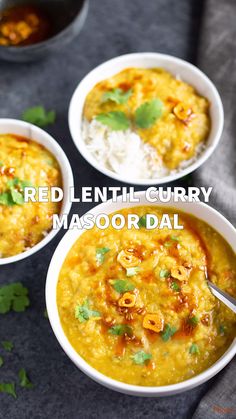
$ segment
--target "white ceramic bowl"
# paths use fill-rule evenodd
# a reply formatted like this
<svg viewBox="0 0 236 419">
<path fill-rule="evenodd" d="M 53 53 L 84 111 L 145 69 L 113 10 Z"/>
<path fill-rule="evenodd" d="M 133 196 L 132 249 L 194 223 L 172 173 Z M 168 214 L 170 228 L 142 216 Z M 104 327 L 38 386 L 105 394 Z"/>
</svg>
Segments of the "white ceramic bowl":
<svg viewBox="0 0 236 419">
<path fill-rule="evenodd" d="M 69 126 L 72 137 L 76 146 L 81 154 L 91 165 L 104 174 L 112 178 L 123 182 L 141 185 L 154 185 L 170 182 L 180 178 L 192 172 L 204 163 L 208 159 L 215 149 L 220 139 L 222 133 L 224 117 L 222 102 L 215 86 L 205 74 L 196 67 L 185 61 L 175 57 L 163 54 L 155 53 L 136 53 L 117 57 L 106 62 L 100 65 L 93 70 L 80 82 L 73 95 L 70 103 L 69 112 Z M 211 128 L 205 149 L 195 162 L 178 172 L 161 178 L 149 179 L 132 179 L 124 173 L 118 174 L 106 168 L 95 159 L 88 150 L 81 136 L 81 126 L 84 103 L 87 95 L 97 83 L 118 73 L 124 69 L 130 67 L 151 68 L 158 67 L 162 67 L 174 75 L 178 75 L 184 81 L 195 87 L 196 91 L 208 99 L 211 105 L 210 108 Z"/>
<path fill-rule="evenodd" d="M 0 134 L 13 134 L 26 137 L 42 145 L 52 153 L 58 162 L 61 170 L 64 195 L 62 203 L 61 214 L 68 214 L 72 205 L 69 200 L 69 188 L 73 186 L 73 176 L 70 164 L 64 152 L 58 143 L 47 132 L 36 126 L 20 120 L 10 119 L 0 119 Z M 10 257 L 0 258 L 0 265 L 3 265 L 16 262 L 30 256 L 42 248 L 52 240 L 54 236 L 58 233 L 59 229 L 55 229 L 50 231 L 44 239 L 28 250 L 22 253 Z"/>
<path fill-rule="evenodd" d="M 99 372 L 91 366 L 74 350 L 63 331 L 59 317 L 56 300 L 56 293 L 58 278 L 62 265 L 68 252 L 76 241 L 83 231 L 75 230 L 69 230 L 62 239 L 57 248 L 52 258 L 47 275 L 46 288 L 46 302 L 49 319 L 54 332 L 60 344 L 66 353 L 76 366 L 95 381 L 111 389 L 131 395 L 157 397 L 176 394 L 193 388 L 203 383 L 211 378 L 226 366 L 236 353 L 236 338 L 221 358 L 212 366 L 200 374 L 190 379 L 177 384 L 155 387 L 150 387 L 131 385 L 120 382 L 110 378 Z M 135 196 L 140 197 L 140 204 L 126 203 L 122 203 L 120 199 L 117 203 L 111 201 L 97 206 L 88 212 L 95 216 L 102 213 L 109 214 L 120 209 L 140 205 L 156 205 L 169 206 L 193 215 L 209 224 L 219 232 L 236 252 L 236 231 L 232 225 L 218 212 L 207 205 L 202 203 L 175 203 L 172 201 L 167 204 L 150 204 L 146 199 L 145 192 L 137 192 Z"/>
</svg>

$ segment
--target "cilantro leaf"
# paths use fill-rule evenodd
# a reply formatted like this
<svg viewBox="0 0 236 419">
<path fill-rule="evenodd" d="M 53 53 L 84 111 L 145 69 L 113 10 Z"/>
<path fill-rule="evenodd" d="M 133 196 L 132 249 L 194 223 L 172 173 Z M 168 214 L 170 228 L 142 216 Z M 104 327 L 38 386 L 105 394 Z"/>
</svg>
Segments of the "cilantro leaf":
<svg viewBox="0 0 236 419">
<path fill-rule="evenodd" d="M 29 181 L 25 180 L 19 180 L 19 178 L 10 179 L 7 183 L 8 190 L 0 194 L 0 204 L 8 206 L 16 205 L 20 205 L 24 204 L 24 188 L 28 186 L 32 186 L 32 185 Z"/>
<path fill-rule="evenodd" d="M 134 267 L 128 268 L 126 269 L 126 273 L 127 277 L 135 276 L 140 271 L 140 267 L 136 266 L 138 267 Z"/>
<path fill-rule="evenodd" d="M 125 114 L 124 112 L 118 111 L 113 111 L 106 113 L 102 113 L 96 116 L 96 120 L 107 126 L 113 130 L 116 131 L 122 130 L 126 130 L 130 127 L 130 122 L 128 118 Z"/>
<path fill-rule="evenodd" d="M 138 226 L 141 227 L 145 227 L 146 229 L 146 222 L 147 224 L 146 215 L 142 215 L 144 216 L 141 216 L 138 222 Z M 151 218 L 150 220 L 150 224 L 151 226 L 154 225 L 154 219 Z"/>
<path fill-rule="evenodd" d="M 26 388 L 30 389 L 33 388 L 33 385 L 30 381 L 28 377 L 24 368 L 21 368 L 18 374 L 19 379 L 20 383 L 20 386 Z"/>
<path fill-rule="evenodd" d="M 131 357 L 136 364 L 138 365 L 142 365 L 148 361 L 152 358 L 152 355 L 144 352 L 145 351 L 139 350 L 141 351 L 136 352 L 134 356 Z"/>
<path fill-rule="evenodd" d="M 152 100 L 144 103 L 139 107 L 136 109 L 135 114 L 135 121 L 136 125 L 140 128 L 150 128 L 162 114 L 163 104 L 159 99 L 154 99 Z"/>
<path fill-rule="evenodd" d="M 109 333 L 113 335 L 121 336 L 125 334 L 129 335 L 127 336 L 132 336 L 133 334 L 132 328 L 128 325 L 124 324 L 119 324 L 121 325 L 116 325 L 112 326 L 109 330 Z"/>
<path fill-rule="evenodd" d="M 180 288 L 177 282 L 173 281 L 172 281 L 170 285 L 171 289 L 176 292 L 179 292 L 180 290 Z"/>
<path fill-rule="evenodd" d="M 25 287 L 19 282 L 18 283 L 14 283 L 9 285 L 7 285 L 0 287 L 0 314 L 5 314 L 11 310 L 18 312 L 22 312 L 29 306 L 28 289 Z"/>
<path fill-rule="evenodd" d="M 93 310 L 92 311 L 89 307 L 89 303 L 88 299 L 84 301 L 83 305 L 79 306 L 79 305 L 76 306 L 75 311 L 75 318 L 77 318 L 81 323 L 86 321 L 90 319 L 88 318 L 95 317 L 99 317 L 101 316 L 100 312 Z"/>
<path fill-rule="evenodd" d="M 56 115 L 55 111 L 49 111 L 47 112 L 43 106 L 38 106 L 27 109 L 22 115 L 22 119 L 27 122 L 34 124 L 40 127 L 44 127 L 55 122 L 56 116 Z"/>
<path fill-rule="evenodd" d="M 111 280 L 110 282 L 113 287 L 117 292 L 121 293 L 121 294 L 126 292 L 133 291 L 135 289 L 135 285 L 129 281 L 125 280 L 121 280 L 117 279 L 119 280 Z"/>
<path fill-rule="evenodd" d="M 161 269 L 159 275 L 160 278 L 168 278 L 170 275 L 170 271 L 167 269 Z"/>
<path fill-rule="evenodd" d="M 18 398 L 17 397 L 15 390 L 15 383 L 0 383 L 0 392 L 5 393 L 6 393 L 13 396 L 14 398 Z"/>
<path fill-rule="evenodd" d="M 115 88 L 111 90 L 106 92 L 105 92 L 102 98 L 102 102 L 112 101 L 118 104 L 125 104 L 128 100 L 132 94 L 132 89 L 130 89 L 127 91 L 125 91 L 119 88 Z"/>
<path fill-rule="evenodd" d="M 1 342 L 3 347 L 5 350 L 6 351 L 11 352 L 14 347 L 13 343 L 10 341 L 3 341 Z"/>
<path fill-rule="evenodd" d="M 199 322 L 199 320 L 197 316 L 193 316 L 188 318 L 188 322 L 191 326 L 196 327 Z"/>
<path fill-rule="evenodd" d="M 8 192 L 4 192 L 0 194 L 0 205 L 11 206 L 15 205 L 14 204 L 14 200 L 13 202 L 12 196 L 10 191 L 6 191 Z"/>
<path fill-rule="evenodd" d="M 166 342 L 176 333 L 177 329 L 176 327 L 173 327 L 168 324 L 166 324 L 166 325 L 163 332 L 162 332 L 161 336 L 163 341 Z"/>
<path fill-rule="evenodd" d="M 0 366 L 1 368 L 4 363 L 4 361 L 2 357 L 0 355 Z"/>
<path fill-rule="evenodd" d="M 105 259 L 105 254 L 110 251 L 110 249 L 106 247 L 102 247 L 104 248 L 97 248 L 96 251 L 96 259 L 99 265 L 103 264 L 103 263 Z"/>
<path fill-rule="evenodd" d="M 192 354 L 199 354 L 200 352 L 199 348 L 197 344 L 193 343 L 189 349 L 189 353 Z"/>
</svg>

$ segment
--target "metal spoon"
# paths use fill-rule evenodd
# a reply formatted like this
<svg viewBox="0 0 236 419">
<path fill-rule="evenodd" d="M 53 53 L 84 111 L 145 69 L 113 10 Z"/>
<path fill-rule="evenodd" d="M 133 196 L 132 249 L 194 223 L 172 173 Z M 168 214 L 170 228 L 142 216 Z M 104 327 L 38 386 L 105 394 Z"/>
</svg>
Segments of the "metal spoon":
<svg viewBox="0 0 236 419">
<path fill-rule="evenodd" d="M 211 290 L 214 296 L 216 297 L 222 302 L 235 313 L 236 313 L 236 299 L 231 296 L 227 293 L 223 291 L 214 284 L 208 280 L 207 282 L 209 287 Z"/>
</svg>

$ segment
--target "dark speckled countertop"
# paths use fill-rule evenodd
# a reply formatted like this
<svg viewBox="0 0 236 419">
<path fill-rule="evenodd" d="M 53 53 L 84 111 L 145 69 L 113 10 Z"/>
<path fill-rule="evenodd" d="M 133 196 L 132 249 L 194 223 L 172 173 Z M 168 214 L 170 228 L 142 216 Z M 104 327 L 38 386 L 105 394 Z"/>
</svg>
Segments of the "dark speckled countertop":
<svg viewBox="0 0 236 419">
<path fill-rule="evenodd" d="M 150 0 L 146 3 L 141 0 L 91 0 L 89 14 L 85 25 L 79 37 L 59 54 L 40 62 L 24 65 L 0 62 L 0 117 L 18 118 L 26 108 L 39 104 L 57 111 L 57 122 L 49 130 L 66 152 L 72 166 L 77 187 L 89 185 L 95 186 L 118 185 L 119 183 L 111 180 L 91 168 L 79 154 L 74 146 L 68 130 L 67 115 L 69 101 L 74 89 L 83 76 L 95 66 L 112 57 L 129 52 L 152 51 L 175 55 L 193 62 L 195 62 L 198 38 L 197 30 L 199 26 L 200 2 L 192 2 L 188 0 Z M 45 307 L 44 288 L 47 269 L 54 250 L 63 232 L 45 248 L 26 260 L 0 268 L 0 284 L 21 281 L 29 288 L 31 307 L 23 314 L 11 313 L 0 317 L 0 340 L 13 340 L 15 347 L 12 353 L 4 354 L 5 364 L 0 371 L 0 381 L 14 381 L 20 367 L 26 368 L 35 386 L 34 390 L 25 390 L 17 387 L 18 398 L 15 400 L 8 395 L 0 394 L 0 419 L 63 419 L 88 418 L 117 419 L 125 417 L 139 419 L 163 418 L 189 418 L 211 382 L 181 395 L 158 399 L 148 399 L 126 396 L 106 389 L 92 381 L 76 368 L 63 352 L 54 336 L 48 321 L 43 315 Z M 72 208 L 81 215 L 93 204 L 77 204 Z"/>
</svg>

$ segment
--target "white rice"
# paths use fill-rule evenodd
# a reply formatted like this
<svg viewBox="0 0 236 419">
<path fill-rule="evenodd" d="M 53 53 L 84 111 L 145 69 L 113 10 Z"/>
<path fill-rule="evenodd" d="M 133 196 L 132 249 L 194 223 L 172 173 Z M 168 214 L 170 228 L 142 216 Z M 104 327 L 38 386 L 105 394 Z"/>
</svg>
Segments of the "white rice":
<svg viewBox="0 0 236 419">
<path fill-rule="evenodd" d="M 84 119 L 82 125 L 82 137 L 89 151 L 99 164 L 115 173 L 124 175 L 129 178 L 144 179 L 161 178 L 177 172 L 193 163 L 197 158 L 199 154 L 204 149 L 202 144 L 198 147 L 196 155 L 194 158 L 184 162 L 179 166 L 178 170 L 171 171 L 163 164 L 156 151 L 151 145 L 144 143 L 142 139 L 135 133 L 129 129 L 124 131 L 114 131 L 94 119 L 90 122 Z"/>
</svg>

